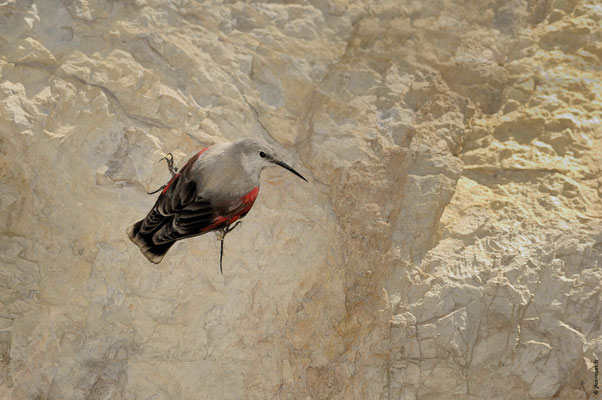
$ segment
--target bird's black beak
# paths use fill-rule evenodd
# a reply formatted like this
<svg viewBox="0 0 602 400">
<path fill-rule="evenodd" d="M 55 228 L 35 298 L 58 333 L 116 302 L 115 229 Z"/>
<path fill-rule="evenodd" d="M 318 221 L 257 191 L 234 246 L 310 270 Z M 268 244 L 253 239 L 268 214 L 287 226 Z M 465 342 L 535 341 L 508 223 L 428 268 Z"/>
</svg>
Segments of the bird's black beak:
<svg viewBox="0 0 602 400">
<path fill-rule="evenodd" d="M 307 182 L 307 181 L 301 174 L 296 171 L 291 167 L 287 164 L 282 161 L 276 160 L 271 161 L 271 162 L 280 166 L 286 169 L 302 179 Z"/>
</svg>

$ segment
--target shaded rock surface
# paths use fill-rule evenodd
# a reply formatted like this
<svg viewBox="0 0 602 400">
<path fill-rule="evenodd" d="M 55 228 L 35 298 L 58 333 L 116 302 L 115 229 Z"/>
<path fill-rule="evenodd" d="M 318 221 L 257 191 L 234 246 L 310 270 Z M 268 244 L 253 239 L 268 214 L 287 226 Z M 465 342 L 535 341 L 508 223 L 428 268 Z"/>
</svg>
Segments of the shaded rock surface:
<svg viewBox="0 0 602 400">
<path fill-rule="evenodd" d="M 502 399 L 535 398 L 587 399 L 593 392 L 593 361 L 601 357 L 602 175 L 602 7 L 595 1 L 346 1 L 241 2 L 203 1 L 7 0 L 0 5 L 0 399 Z M 257 202 L 241 227 L 227 237 L 223 278 L 218 271 L 219 245 L 211 234 L 177 243 L 160 265 L 150 265 L 125 235 L 126 227 L 144 216 L 155 200 L 146 194 L 168 180 L 167 168 L 157 160 L 172 151 L 179 165 L 204 145 L 254 135 L 283 144 L 310 185 L 281 170 L 265 170 Z"/>
</svg>

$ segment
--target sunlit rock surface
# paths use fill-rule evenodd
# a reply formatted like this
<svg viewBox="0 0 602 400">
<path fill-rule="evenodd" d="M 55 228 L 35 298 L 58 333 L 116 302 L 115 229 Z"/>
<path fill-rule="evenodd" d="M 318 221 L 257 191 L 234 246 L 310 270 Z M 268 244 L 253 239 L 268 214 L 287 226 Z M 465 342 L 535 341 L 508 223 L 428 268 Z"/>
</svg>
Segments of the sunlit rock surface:
<svg viewBox="0 0 602 400">
<path fill-rule="evenodd" d="M 597 1 L 350 1 L 244 2 L 67 0 L 61 1 L 0 0 L 0 399 L 504 399 L 537 398 L 585 399 L 593 393 L 593 361 L 602 355 L 601 313 L 602 245 L 602 8 Z M 223 278 L 219 273 L 219 244 L 211 234 L 177 243 L 160 265 L 151 265 L 125 236 L 126 227 L 144 216 L 156 199 L 146 194 L 170 178 L 161 156 L 172 151 L 179 165 L 205 145 L 253 135 L 282 143 L 309 185 L 283 170 L 265 170 L 258 200 L 242 226 L 227 237 Z"/>
</svg>

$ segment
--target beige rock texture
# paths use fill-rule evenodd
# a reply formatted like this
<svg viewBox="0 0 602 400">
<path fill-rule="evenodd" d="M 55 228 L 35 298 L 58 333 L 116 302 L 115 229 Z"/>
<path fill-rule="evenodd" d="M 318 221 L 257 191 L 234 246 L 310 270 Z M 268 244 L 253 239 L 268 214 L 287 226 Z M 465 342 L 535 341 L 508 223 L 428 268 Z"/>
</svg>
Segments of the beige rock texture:
<svg viewBox="0 0 602 400">
<path fill-rule="evenodd" d="M 594 399 L 594 361 L 602 356 L 602 4 L 597 0 L 307 0 L 272 2 L 165 0 L 0 0 L 0 399 Z M 219 243 L 212 234 L 179 242 L 160 265 L 151 265 L 125 235 L 126 227 L 144 216 L 157 197 L 146 195 L 170 178 L 161 156 L 172 151 L 179 166 L 205 145 L 249 136 L 261 137 L 285 146 L 308 185 L 283 170 L 265 170 L 258 201 L 242 225 L 227 237 L 223 277 L 219 273 Z"/>
</svg>

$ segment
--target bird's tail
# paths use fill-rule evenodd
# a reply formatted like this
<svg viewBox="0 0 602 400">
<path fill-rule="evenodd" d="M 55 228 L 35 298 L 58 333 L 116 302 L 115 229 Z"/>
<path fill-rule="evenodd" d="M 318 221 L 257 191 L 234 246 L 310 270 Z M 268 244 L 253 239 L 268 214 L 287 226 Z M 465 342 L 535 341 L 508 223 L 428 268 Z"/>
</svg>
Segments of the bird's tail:
<svg viewBox="0 0 602 400">
<path fill-rule="evenodd" d="M 175 242 L 174 241 L 158 245 L 153 243 L 152 238 L 152 234 L 144 234 L 140 233 L 140 228 L 142 224 L 143 220 L 141 220 L 129 227 L 127 232 L 131 241 L 139 247 L 141 251 L 148 260 L 156 264 L 160 263 L 167 252 Z"/>
</svg>

